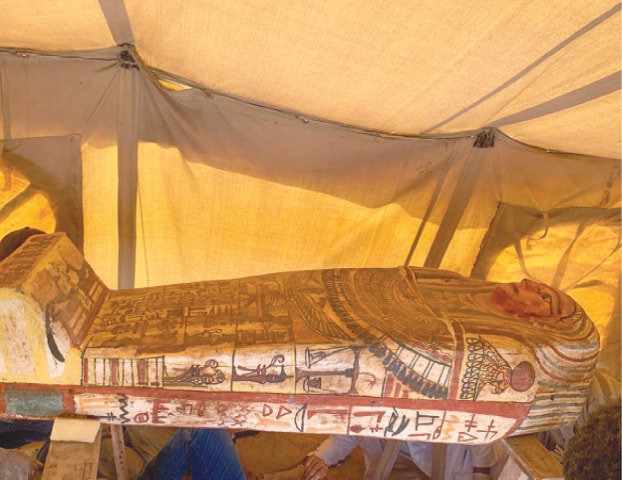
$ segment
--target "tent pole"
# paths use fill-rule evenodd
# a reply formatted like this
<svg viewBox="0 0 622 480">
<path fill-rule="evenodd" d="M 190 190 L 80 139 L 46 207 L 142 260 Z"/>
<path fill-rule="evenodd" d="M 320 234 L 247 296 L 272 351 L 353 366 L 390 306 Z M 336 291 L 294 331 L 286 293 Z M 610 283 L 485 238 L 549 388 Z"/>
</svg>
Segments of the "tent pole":
<svg viewBox="0 0 622 480">
<path fill-rule="evenodd" d="M 133 288 L 135 284 L 137 199 L 138 183 L 138 92 L 140 72 L 129 51 L 124 51 L 121 55 L 122 59 L 129 62 L 120 64 L 123 69 L 119 87 L 118 152 L 118 235 L 119 246 L 118 269 L 118 288 Z"/>
</svg>

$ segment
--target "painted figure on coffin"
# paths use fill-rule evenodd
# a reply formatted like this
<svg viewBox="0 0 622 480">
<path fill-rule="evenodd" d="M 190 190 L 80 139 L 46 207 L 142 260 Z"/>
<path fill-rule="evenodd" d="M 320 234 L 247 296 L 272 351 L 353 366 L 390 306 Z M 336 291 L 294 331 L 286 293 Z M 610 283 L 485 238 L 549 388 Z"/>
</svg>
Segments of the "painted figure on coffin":
<svg viewBox="0 0 622 480">
<path fill-rule="evenodd" d="M 255 428 L 272 430 L 354 434 L 445 442 L 484 443 L 516 431 L 525 432 L 571 422 L 577 416 L 598 355 L 598 333 L 579 305 L 563 292 L 528 280 L 508 285 L 470 279 L 451 272 L 413 267 L 320 270 L 278 273 L 246 278 L 124 290 L 107 290 L 65 235 L 34 235 L 1 264 L 0 312 L 4 320 L 0 378 L 5 382 L 77 386 L 62 394 L 62 405 L 72 405 L 73 412 L 98 416 L 118 422 Z M 11 351 L 29 351 L 13 358 Z"/>
</svg>

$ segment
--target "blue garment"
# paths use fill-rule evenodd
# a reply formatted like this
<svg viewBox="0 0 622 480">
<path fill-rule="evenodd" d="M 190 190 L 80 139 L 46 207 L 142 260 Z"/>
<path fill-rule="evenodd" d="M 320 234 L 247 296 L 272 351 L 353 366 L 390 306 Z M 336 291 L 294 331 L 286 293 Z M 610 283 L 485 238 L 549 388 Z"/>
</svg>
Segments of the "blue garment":
<svg viewBox="0 0 622 480">
<path fill-rule="evenodd" d="M 0 447 L 7 449 L 18 448 L 27 444 L 38 441 L 44 441 L 49 439 L 53 425 L 53 421 L 41 420 L 27 420 L 17 419 L 13 420 L 3 419 L 0 423 Z"/>
<path fill-rule="evenodd" d="M 245 480 L 246 477 L 239 459 L 236 448 L 227 430 L 217 429 L 206 429 L 180 428 L 166 446 L 160 451 L 153 465 L 153 480 L 180 480 L 187 472 L 191 472 L 193 480 Z"/>
</svg>

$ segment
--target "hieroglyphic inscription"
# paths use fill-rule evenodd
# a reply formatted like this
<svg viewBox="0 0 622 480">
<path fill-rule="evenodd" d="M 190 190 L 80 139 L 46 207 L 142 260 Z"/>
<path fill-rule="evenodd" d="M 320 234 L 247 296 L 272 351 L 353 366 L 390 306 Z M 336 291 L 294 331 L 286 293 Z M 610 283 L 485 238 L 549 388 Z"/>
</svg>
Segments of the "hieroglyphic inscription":
<svg viewBox="0 0 622 480">
<path fill-rule="evenodd" d="M 488 443 L 506 434 L 509 429 L 514 425 L 515 420 L 510 418 L 487 414 L 459 412 L 449 412 L 442 410 L 413 410 L 401 408 L 363 408 L 355 407 L 352 412 L 351 433 L 363 435 L 382 436 L 386 438 L 393 438 L 450 443 Z"/>
<path fill-rule="evenodd" d="M 40 259 L 50 247 L 58 241 L 58 237 L 46 235 L 33 235 L 28 242 L 10 256 L 8 260 L 0 263 L 0 273 L 3 285 L 17 285 L 28 274 L 32 272 Z"/>
<path fill-rule="evenodd" d="M 229 282 L 199 282 L 185 285 L 174 285 L 144 290 L 115 292 L 102 310 L 93 328 L 92 347 L 137 346 L 139 354 L 159 351 L 174 352 L 195 346 L 212 345 L 257 345 L 291 341 L 291 328 L 289 318 L 275 306 L 274 298 L 283 299 L 279 292 L 260 284 Z"/>
<path fill-rule="evenodd" d="M 32 295 L 44 309 L 46 316 L 46 321 L 61 325 L 73 345 L 80 346 L 89 332 L 92 319 L 99 308 L 108 290 L 82 256 L 75 249 L 67 239 L 62 238 L 52 250 L 52 254 L 48 265 L 37 272 L 30 287 Z"/>
<path fill-rule="evenodd" d="M 79 413 L 98 417 L 107 422 L 124 424 L 181 426 L 194 425 L 199 422 L 223 428 L 255 428 L 289 432 L 314 433 L 343 433 L 392 439 L 471 444 L 488 443 L 503 437 L 516 425 L 516 419 L 488 413 L 448 412 L 444 410 L 399 408 L 392 407 L 333 405 L 312 405 L 296 401 L 286 402 L 239 401 L 235 402 L 172 399 L 128 398 L 124 396 L 111 396 L 105 399 L 87 394 L 75 397 Z"/>
</svg>

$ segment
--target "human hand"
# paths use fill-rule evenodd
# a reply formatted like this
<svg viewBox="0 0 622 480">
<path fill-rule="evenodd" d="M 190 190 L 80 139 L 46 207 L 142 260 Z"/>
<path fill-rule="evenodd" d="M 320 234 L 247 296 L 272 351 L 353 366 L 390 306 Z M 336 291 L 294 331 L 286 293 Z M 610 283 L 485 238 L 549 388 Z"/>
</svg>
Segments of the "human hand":
<svg viewBox="0 0 622 480">
<path fill-rule="evenodd" d="M 308 456 L 305 462 L 303 475 L 301 480 L 321 480 L 325 479 L 328 473 L 328 466 L 321 458 L 314 454 Z"/>
</svg>

